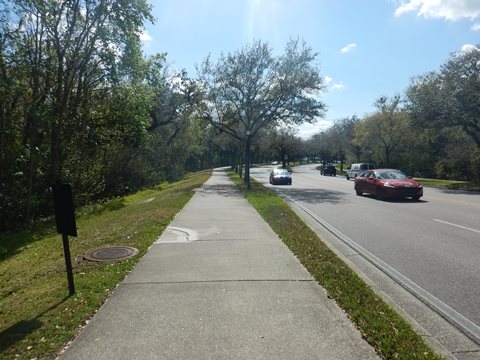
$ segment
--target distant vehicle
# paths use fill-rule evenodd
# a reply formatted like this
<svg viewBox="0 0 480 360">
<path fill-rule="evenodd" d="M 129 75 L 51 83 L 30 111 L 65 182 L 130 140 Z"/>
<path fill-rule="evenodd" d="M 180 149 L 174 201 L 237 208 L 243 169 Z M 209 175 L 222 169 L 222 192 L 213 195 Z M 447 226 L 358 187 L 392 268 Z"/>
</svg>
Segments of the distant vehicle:
<svg viewBox="0 0 480 360">
<path fill-rule="evenodd" d="M 350 180 L 350 178 L 354 178 L 354 179 L 361 173 L 367 170 L 370 170 L 375 168 L 376 167 L 372 164 L 368 163 L 353 163 L 350 168 L 347 169 L 346 178 L 348 180 Z"/>
<path fill-rule="evenodd" d="M 331 165 L 324 165 L 326 166 L 322 166 L 320 170 L 320 174 L 323 175 L 336 176 L 336 170 L 335 166 Z"/>
<path fill-rule="evenodd" d="M 271 171 L 269 180 L 271 185 L 284 184 L 291 185 L 292 183 L 292 176 L 290 172 L 286 169 L 280 168 L 276 168 Z"/>
<path fill-rule="evenodd" d="M 365 171 L 355 178 L 355 183 L 354 188 L 358 196 L 360 196 L 364 193 L 374 194 L 378 199 L 397 198 L 411 198 L 414 200 L 419 200 L 423 195 L 423 186 L 401 171 L 394 169 L 376 169 Z"/>
</svg>

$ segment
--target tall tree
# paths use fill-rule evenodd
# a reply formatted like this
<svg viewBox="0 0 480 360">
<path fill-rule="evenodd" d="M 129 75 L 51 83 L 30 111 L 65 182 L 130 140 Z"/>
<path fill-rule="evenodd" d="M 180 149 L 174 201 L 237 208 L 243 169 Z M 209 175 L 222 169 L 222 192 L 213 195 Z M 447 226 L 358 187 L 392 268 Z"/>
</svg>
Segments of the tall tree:
<svg viewBox="0 0 480 360">
<path fill-rule="evenodd" d="M 294 159 L 300 149 L 300 139 L 296 136 L 296 132 L 293 128 L 283 127 L 278 129 L 274 129 L 269 132 L 269 139 L 270 141 L 269 146 L 275 155 L 275 159 L 279 159 L 282 163 L 282 167 L 286 167 L 289 162 Z"/>
<path fill-rule="evenodd" d="M 334 159 L 333 149 L 331 144 L 332 138 L 329 134 L 327 130 L 324 130 L 315 134 L 310 138 L 309 142 L 311 150 L 316 158 L 317 158 L 324 164 L 332 162 Z"/>
<path fill-rule="evenodd" d="M 96 141 L 100 137 L 93 131 L 102 126 L 95 121 L 106 118 L 97 113 L 114 92 L 113 88 L 142 76 L 139 34 L 145 20 L 152 20 L 146 0 L 129 1 L 125 0 L 0 0 L 0 166 L 2 170 L 0 177 L 0 207 L 1 218 L 0 227 L 12 221 L 5 215 L 9 213 L 19 219 L 29 220 L 31 207 L 49 209 L 50 203 L 45 191 L 52 181 L 84 178 L 84 174 L 95 168 L 101 176 L 101 170 L 95 157 Z"/>
<path fill-rule="evenodd" d="M 199 78 L 207 92 L 208 103 L 207 116 L 217 128 L 244 142 L 245 181 L 250 188 L 250 149 L 253 140 L 261 129 L 268 127 L 275 127 L 280 124 L 299 124 L 312 121 L 322 115 L 326 106 L 314 96 L 324 89 L 316 59 L 317 55 L 308 45 L 292 39 L 286 46 L 284 55 L 274 58 L 272 51 L 266 43 L 256 42 L 232 54 L 222 55 L 215 65 L 208 56 L 198 70 Z"/>
<path fill-rule="evenodd" d="M 401 100 L 399 95 L 390 98 L 383 96 L 376 100 L 375 105 L 379 111 L 369 116 L 361 122 L 355 126 L 355 136 L 354 143 L 362 147 L 363 151 L 378 152 L 382 154 L 381 159 L 385 166 L 392 166 L 392 156 L 409 136 L 409 118 L 406 112 L 400 111 L 399 107 Z"/>
<path fill-rule="evenodd" d="M 124 54 L 132 55 L 127 51 L 135 48 L 134 43 L 139 41 L 139 35 L 145 20 L 152 20 L 149 5 L 143 0 L 133 1 L 119 0 L 29 1 L 16 1 L 18 18 L 23 25 L 20 30 L 24 45 L 15 50 L 25 54 L 24 61 L 32 70 L 32 74 L 30 87 L 32 91 L 30 116 L 27 116 L 26 128 L 28 133 L 38 127 L 39 117 L 48 122 L 48 129 L 50 140 L 50 175 L 52 181 L 62 178 L 66 145 L 75 132 L 83 130 L 85 119 L 81 117 L 87 112 L 95 90 L 108 89 L 107 85 L 115 82 L 128 75 L 127 67 L 120 61 Z"/>
<path fill-rule="evenodd" d="M 414 123 L 417 126 L 428 128 L 451 127 L 460 127 L 475 143 L 480 150 L 480 45 L 465 52 L 454 53 L 446 63 L 442 65 L 439 72 L 432 72 L 415 78 L 407 90 L 408 107 L 411 112 Z"/>
</svg>

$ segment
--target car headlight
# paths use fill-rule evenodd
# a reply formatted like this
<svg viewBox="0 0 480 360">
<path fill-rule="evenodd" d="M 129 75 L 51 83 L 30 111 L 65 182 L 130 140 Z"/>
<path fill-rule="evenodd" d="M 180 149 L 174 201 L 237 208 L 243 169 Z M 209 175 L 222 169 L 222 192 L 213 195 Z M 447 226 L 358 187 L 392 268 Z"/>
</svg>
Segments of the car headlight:
<svg viewBox="0 0 480 360">
<path fill-rule="evenodd" d="M 423 188 L 423 185 L 419 184 L 418 187 L 419 188 Z"/>
<path fill-rule="evenodd" d="M 394 188 L 396 187 L 388 182 L 386 182 L 385 181 L 384 186 L 390 188 Z"/>
</svg>

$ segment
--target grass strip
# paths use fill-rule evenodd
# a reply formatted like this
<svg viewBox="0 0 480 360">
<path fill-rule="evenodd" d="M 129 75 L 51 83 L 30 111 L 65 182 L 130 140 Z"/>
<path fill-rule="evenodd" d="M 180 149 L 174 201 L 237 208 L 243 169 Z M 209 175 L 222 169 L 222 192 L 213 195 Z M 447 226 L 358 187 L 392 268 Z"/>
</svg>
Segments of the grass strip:
<svg viewBox="0 0 480 360">
<path fill-rule="evenodd" d="M 125 245 L 139 249 L 139 254 L 133 258 L 119 262 L 103 263 L 94 265 L 81 261 L 73 261 L 76 293 L 68 298 L 65 264 L 61 235 L 56 234 L 54 226 L 42 226 L 40 231 L 25 231 L 13 234 L 4 234 L 0 236 L 0 247 L 3 251 L 0 260 L 0 359 L 53 359 L 67 342 L 74 338 L 80 329 L 103 303 L 113 290 L 169 224 L 177 212 L 182 209 L 192 196 L 193 190 L 205 182 L 210 176 L 210 172 L 203 172 L 190 175 L 182 181 L 171 184 L 166 183 L 125 197 L 119 198 L 102 205 L 95 205 L 77 212 L 78 238 L 70 238 L 71 256 L 79 258 L 88 250 L 104 246 Z"/>
<path fill-rule="evenodd" d="M 414 332 L 411 326 L 390 307 L 352 270 L 332 251 L 321 241 L 314 231 L 310 229 L 288 205 L 288 204 L 271 190 L 252 180 L 251 190 L 247 189 L 242 179 L 236 173 L 230 173 L 231 178 L 242 191 L 247 199 L 326 291 L 329 297 L 334 299 L 360 331 L 364 339 L 373 346 L 381 357 L 387 359 L 440 359 L 424 341 L 419 335 Z"/>
<path fill-rule="evenodd" d="M 455 190 L 462 190 L 473 191 L 480 192 L 480 184 L 472 182 L 465 181 L 443 180 L 439 179 L 419 178 L 414 179 L 425 186 L 444 188 Z"/>
</svg>

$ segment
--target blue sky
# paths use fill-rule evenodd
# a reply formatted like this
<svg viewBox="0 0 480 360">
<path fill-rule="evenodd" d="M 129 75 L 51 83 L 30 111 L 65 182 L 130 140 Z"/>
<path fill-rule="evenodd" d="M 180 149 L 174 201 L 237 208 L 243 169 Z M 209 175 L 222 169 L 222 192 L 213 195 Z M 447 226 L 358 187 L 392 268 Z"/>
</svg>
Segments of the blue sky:
<svg viewBox="0 0 480 360">
<path fill-rule="evenodd" d="M 374 111 L 373 102 L 380 96 L 402 94 L 413 76 L 436 70 L 449 58 L 450 54 L 480 43 L 480 0 L 151 0 L 156 23 L 147 25 L 142 37 L 144 53 L 148 55 L 159 52 L 166 52 L 171 68 L 186 69 L 191 77 L 196 77 L 195 64 L 200 64 L 210 53 L 214 60 L 222 53 L 233 52 L 256 40 L 267 41 L 275 54 L 281 54 L 288 40 L 292 38 L 302 38 L 317 53 L 322 76 L 325 80 L 328 90 L 321 97 L 328 109 L 326 116 L 312 125 L 304 125 L 299 130 L 299 135 L 305 138 L 329 126 L 333 121 L 354 115 L 361 117 Z"/>
</svg>

